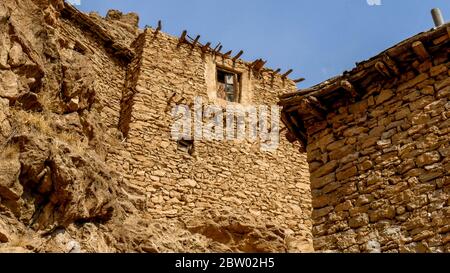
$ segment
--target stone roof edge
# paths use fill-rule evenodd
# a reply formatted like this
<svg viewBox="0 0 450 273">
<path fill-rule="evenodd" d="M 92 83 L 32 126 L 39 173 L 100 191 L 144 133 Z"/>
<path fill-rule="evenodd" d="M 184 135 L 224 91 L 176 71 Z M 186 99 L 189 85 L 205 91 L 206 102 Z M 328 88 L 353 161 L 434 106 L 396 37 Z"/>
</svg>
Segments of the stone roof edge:
<svg viewBox="0 0 450 273">
<path fill-rule="evenodd" d="M 312 117 L 324 117 L 331 109 L 325 106 L 321 100 L 330 102 L 336 97 L 342 97 L 342 92 L 336 92 L 342 89 L 348 93 L 344 98 L 347 100 L 356 100 L 365 95 L 359 93 L 352 83 L 363 80 L 377 73 L 382 74 L 386 73 L 391 75 L 384 75 L 387 79 L 401 74 L 398 64 L 404 64 L 401 59 L 397 60 L 399 56 L 406 53 L 415 44 L 423 47 L 426 54 L 426 49 L 422 44 L 432 41 L 434 46 L 429 48 L 435 51 L 440 51 L 445 47 L 449 47 L 450 37 L 450 22 L 442 26 L 420 33 L 397 44 L 366 61 L 357 64 L 354 69 L 307 89 L 297 91 L 279 96 L 279 105 L 283 107 L 281 117 L 283 122 L 288 129 L 287 137 L 290 142 L 300 141 L 302 145 L 301 151 L 305 151 L 308 141 L 305 125 L 304 121 Z M 450 49 L 446 50 L 450 53 Z"/>
<path fill-rule="evenodd" d="M 96 36 L 109 48 L 113 51 L 114 55 L 128 63 L 134 58 L 135 54 L 133 49 L 121 42 L 116 40 L 112 35 L 88 15 L 79 10 L 68 2 L 64 2 L 64 7 L 61 12 L 65 17 L 74 21 L 84 27 Z M 277 75 L 286 80 L 291 81 L 296 81 L 282 75 L 278 74 L 281 71 L 266 67 L 263 65 L 259 71 L 272 74 L 275 76 Z M 252 63 L 239 58 L 236 61 L 240 62 L 245 65 L 250 67 Z M 198 40 L 194 46 L 200 49 L 205 46 Z M 174 39 L 178 39 L 178 37 L 161 31 L 162 34 Z M 217 52 L 214 54 L 224 56 L 231 59 L 233 56 L 225 56 L 225 54 Z M 185 38 L 185 42 L 192 44 L 192 42 Z M 145 28 L 142 33 L 148 33 L 147 28 Z M 149 27 L 153 32 L 160 31 Z M 209 47 L 208 51 L 213 51 Z"/>
<path fill-rule="evenodd" d="M 367 60 L 356 64 L 356 67 L 350 71 L 346 71 L 341 75 L 335 77 L 316 85 L 306 89 L 300 90 L 296 92 L 282 95 L 280 98 L 281 104 L 289 104 L 289 100 L 305 97 L 314 96 L 320 96 L 322 92 L 328 94 L 342 87 L 342 81 L 346 81 L 350 82 L 361 79 L 369 73 L 369 69 L 374 67 L 376 64 L 381 62 L 385 64 L 389 67 L 395 65 L 393 59 L 411 48 L 412 44 L 419 41 L 423 42 L 432 40 L 447 35 L 447 40 L 450 40 L 450 22 L 439 27 L 418 34 L 403 41 Z M 445 45 L 445 41 L 437 46 L 441 47 Z"/>
</svg>

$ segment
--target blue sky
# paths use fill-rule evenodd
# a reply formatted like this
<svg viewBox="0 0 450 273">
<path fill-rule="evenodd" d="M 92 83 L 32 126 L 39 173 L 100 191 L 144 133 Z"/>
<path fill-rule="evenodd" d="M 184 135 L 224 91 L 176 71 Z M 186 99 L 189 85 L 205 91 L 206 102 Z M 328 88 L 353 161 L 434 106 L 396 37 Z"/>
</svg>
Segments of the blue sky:
<svg viewBox="0 0 450 273">
<path fill-rule="evenodd" d="M 158 20 L 163 20 L 163 31 L 178 36 L 185 28 L 192 37 L 200 34 L 202 43 L 210 41 L 215 45 L 220 41 L 224 46 L 224 51 L 232 50 L 236 53 L 241 49 L 245 51 L 243 59 L 250 61 L 259 58 L 267 59 L 270 68 L 295 69 L 292 78 L 306 77 L 306 81 L 300 84 L 298 88 L 305 88 L 339 74 L 354 67 L 355 63 L 369 58 L 403 40 L 420 32 L 428 30 L 434 26 L 430 12 L 431 8 L 438 7 L 443 11 L 445 19 L 450 19 L 450 0 L 381 0 L 381 6 L 370 6 L 365 0 L 207 0 L 82 0 L 78 8 L 84 11 L 96 11 L 105 16 L 107 9 L 118 9 L 124 12 L 137 12 L 140 16 L 140 26 L 155 26 Z"/>
</svg>

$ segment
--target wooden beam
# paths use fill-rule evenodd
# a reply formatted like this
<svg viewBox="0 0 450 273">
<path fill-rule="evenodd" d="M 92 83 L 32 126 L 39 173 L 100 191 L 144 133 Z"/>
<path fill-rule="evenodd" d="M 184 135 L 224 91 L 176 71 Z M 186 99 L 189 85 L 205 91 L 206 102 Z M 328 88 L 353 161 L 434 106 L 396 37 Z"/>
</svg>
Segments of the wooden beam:
<svg viewBox="0 0 450 273">
<path fill-rule="evenodd" d="M 215 53 L 220 53 L 223 47 L 221 44 L 216 51 L 215 49 Z"/>
<path fill-rule="evenodd" d="M 278 106 L 279 105 L 283 107 L 286 107 L 300 104 L 301 103 L 304 101 L 305 97 L 301 96 L 295 96 L 290 98 L 284 99 L 278 102 Z"/>
<path fill-rule="evenodd" d="M 281 100 L 283 100 L 291 98 L 296 96 L 301 90 L 297 90 L 296 92 L 291 92 L 283 94 L 277 97 Z"/>
<path fill-rule="evenodd" d="M 259 61 L 252 67 L 256 70 L 259 71 L 264 67 L 267 62 L 268 61 L 264 61 L 261 59 L 257 60 Z"/>
<path fill-rule="evenodd" d="M 221 45 L 220 41 L 215 48 L 213 50 L 215 53 L 216 51 Z"/>
<path fill-rule="evenodd" d="M 400 75 L 400 71 L 395 61 L 390 58 L 386 53 L 383 57 L 383 60 L 386 65 L 396 76 Z"/>
<path fill-rule="evenodd" d="M 298 104 L 292 105 L 288 107 L 283 107 L 284 111 L 289 114 L 295 113 L 299 113 L 299 114 L 303 115 L 310 112 L 308 108 L 307 110 L 306 104 L 304 100 L 300 100 Z"/>
<path fill-rule="evenodd" d="M 228 58 L 232 53 L 232 50 L 231 50 L 227 52 L 223 55 L 224 58 Z"/>
<path fill-rule="evenodd" d="M 305 135 L 304 130 L 306 131 L 303 125 L 301 126 L 300 126 L 295 118 L 291 116 L 288 116 L 287 118 L 291 123 L 289 124 L 294 124 L 296 127 L 296 131 L 292 132 L 296 135 L 300 142 L 302 146 L 306 148 L 307 143 L 308 139 L 306 133 Z"/>
<path fill-rule="evenodd" d="M 286 134 L 286 136 L 287 140 L 291 143 L 294 143 L 299 140 L 295 135 L 296 134 L 292 133 L 289 129 Z"/>
<path fill-rule="evenodd" d="M 186 41 L 187 31 L 188 30 L 184 30 L 181 35 L 179 39 L 179 44 L 184 43 Z"/>
<path fill-rule="evenodd" d="M 203 46 L 201 50 L 202 50 L 203 53 L 207 52 L 207 51 L 209 48 L 211 44 L 209 41 L 207 44 Z"/>
<path fill-rule="evenodd" d="M 261 61 L 261 59 L 258 59 L 256 60 L 250 64 L 250 67 L 254 67 L 257 63 Z"/>
<path fill-rule="evenodd" d="M 417 41 L 412 44 L 412 48 L 415 54 L 419 57 L 421 61 L 424 61 L 430 58 L 430 56 L 425 47 L 421 41 Z"/>
<path fill-rule="evenodd" d="M 290 107 L 285 110 L 288 113 L 297 112 L 299 115 L 304 116 L 313 116 L 320 120 L 324 120 L 326 118 L 327 114 L 326 108 L 316 99 L 316 100 L 311 99 L 311 97 L 307 97 L 309 98 L 304 98 L 295 105 Z"/>
<path fill-rule="evenodd" d="M 282 111 L 281 115 L 281 119 L 284 124 L 285 124 L 291 134 L 292 133 L 298 140 L 302 140 L 302 136 L 299 132 L 301 131 L 299 129 L 294 127 L 294 124 L 293 124 L 291 119 L 285 111 Z"/>
<path fill-rule="evenodd" d="M 352 97 L 355 98 L 358 96 L 358 93 L 353 85 L 353 84 L 346 80 L 342 80 L 340 83 L 340 86 L 344 89 L 349 92 Z"/>
<path fill-rule="evenodd" d="M 433 44 L 435 45 L 439 45 L 449 40 L 449 37 L 446 33 L 445 35 L 443 35 L 433 40 Z"/>
<path fill-rule="evenodd" d="M 293 80 L 295 83 L 299 83 L 305 81 L 305 78 L 301 78 Z"/>
<path fill-rule="evenodd" d="M 237 60 L 243 55 L 244 51 L 242 50 L 232 59 L 234 63 L 236 60 Z"/>
<path fill-rule="evenodd" d="M 314 116 L 316 119 L 321 120 L 325 120 L 327 115 L 326 112 L 324 112 L 317 108 L 313 105 L 309 103 L 308 104 L 308 114 Z M 303 112 L 299 111 L 299 114 Z"/>
<path fill-rule="evenodd" d="M 348 79 L 350 80 L 348 81 L 354 82 L 358 81 L 364 78 L 369 74 L 369 70 L 368 69 L 364 69 L 360 71 L 355 74 L 351 75 L 349 75 Z"/>
<path fill-rule="evenodd" d="M 391 76 L 389 70 L 385 64 L 383 63 L 385 62 L 380 61 L 375 64 L 375 69 L 383 76 L 387 78 L 389 78 Z"/>
<path fill-rule="evenodd" d="M 160 19 L 158 22 L 158 26 L 155 32 L 156 36 L 162 29 L 162 22 Z"/>
<path fill-rule="evenodd" d="M 319 99 L 314 96 L 309 96 L 308 99 L 309 103 L 315 107 L 315 108 L 319 109 L 326 114 L 326 113 L 328 110 L 328 108 L 324 105 L 322 103 Z"/>
<path fill-rule="evenodd" d="M 282 71 L 281 70 L 281 69 L 279 68 L 273 72 L 273 74 L 277 74 Z"/>
<path fill-rule="evenodd" d="M 192 44 L 192 48 L 194 48 L 197 44 L 200 39 L 201 36 L 199 34 L 195 39 Z"/>
<path fill-rule="evenodd" d="M 289 69 L 287 72 L 282 75 L 283 78 L 287 78 L 293 71 L 293 69 Z"/>
</svg>

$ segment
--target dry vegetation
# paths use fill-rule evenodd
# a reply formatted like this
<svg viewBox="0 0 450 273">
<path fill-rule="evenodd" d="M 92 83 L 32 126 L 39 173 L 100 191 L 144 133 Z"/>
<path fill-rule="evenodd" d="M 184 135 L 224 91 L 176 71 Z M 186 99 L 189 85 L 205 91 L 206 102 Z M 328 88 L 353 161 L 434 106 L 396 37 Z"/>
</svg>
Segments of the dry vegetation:
<svg viewBox="0 0 450 273">
<path fill-rule="evenodd" d="M 21 110 L 16 110 L 14 117 L 14 122 L 17 127 L 19 132 L 27 132 L 31 134 L 39 134 L 43 137 L 50 137 L 58 141 L 64 142 L 72 147 L 74 152 L 82 154 L 89 148 L 88 141 L 85 136 L 83 136 L 75 132 L 67 131 L 60 131 L 50 125 L 54 123 L 55 114 L 51 113 L 51 112 L 33 113 Z"/>
</svg>

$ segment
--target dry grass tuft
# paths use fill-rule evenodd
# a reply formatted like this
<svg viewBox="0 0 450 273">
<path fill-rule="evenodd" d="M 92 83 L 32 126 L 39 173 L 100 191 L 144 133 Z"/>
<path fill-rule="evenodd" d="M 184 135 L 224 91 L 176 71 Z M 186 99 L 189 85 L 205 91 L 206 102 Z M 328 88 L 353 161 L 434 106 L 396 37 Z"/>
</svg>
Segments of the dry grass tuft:
<svg viewBox="0 0 450 273">
<path fill-rule="evenodd" d="M 29 131 L 31 133 L 37 133 L 42 135 L 46 137 L 51 137 L 65 143 L 70 145 L 75 153 L 83 154 L 88 148 L 89 150 L 88 142 L 85 137 L 80 135 L 76 133 L 62 132 L 56 132 L 50 125 L 53 121 L 51 116 L 49 112 L 37 113 L 32 113 L 20 110 L 15 113 L 15 117 L 16 121 L 25 131 Z"/>
<path fill-rule="evenodd" d="M 16 145 L 8 145 L 4 147 L 0 147 L 0 159 L 9 160 L 14 158 L 19 152 L 19 147 Z"/>
<path fill-rule="evenodd" d="M 62 112 L 60 99 L 53 94 L 49 92 L 42 92 L 40 95 L 40 101 L 42 105 L 43 105 L 45 110 L 51 112 L 55 113 L 59 113 Z"/>
</svg>

